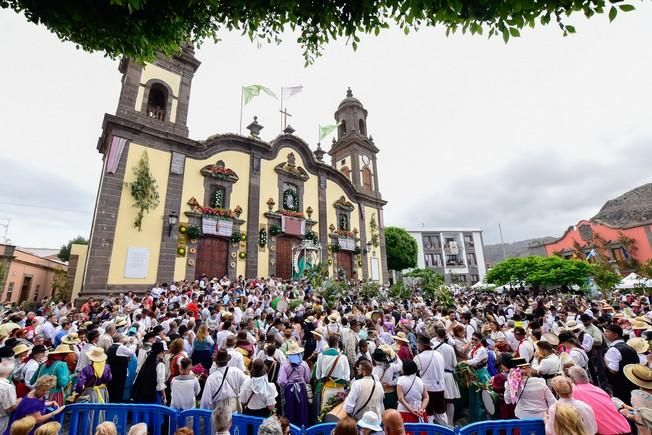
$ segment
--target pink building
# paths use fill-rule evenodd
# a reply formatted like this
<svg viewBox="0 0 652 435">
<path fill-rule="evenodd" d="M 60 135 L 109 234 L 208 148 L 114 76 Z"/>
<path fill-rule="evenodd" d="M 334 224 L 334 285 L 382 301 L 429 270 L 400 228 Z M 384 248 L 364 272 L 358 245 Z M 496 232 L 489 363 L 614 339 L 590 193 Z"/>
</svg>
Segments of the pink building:
<svg viewBox="0 0 652 435">
<path fill-rule="evenodd" d="M 57 271 L 67 272 L 67 265 L 59 260 L 49 257 L 42 257 L 31 251 L 10 245 L 0 244 L 0 303 L 10 303 L 14 302 L 19 304 L 25 301 L 40 301 L 53 295 L 53 284 Z"/>
<path fill-rule="evenodd" d="M 629 259 L 643 263 L 652 257 L 652 225 L 648 224 L 626 228 L 615 228 L 605 224 L 582 220 L 570 228 L 557 240 L 544 245 L 547 255 L 560 254 L 565 257 L 572 257 L 578 249 L 587 255 L 594 248 L 598 255 L 605 255 L 616 262 L 624 262 Z"/>
</svg>

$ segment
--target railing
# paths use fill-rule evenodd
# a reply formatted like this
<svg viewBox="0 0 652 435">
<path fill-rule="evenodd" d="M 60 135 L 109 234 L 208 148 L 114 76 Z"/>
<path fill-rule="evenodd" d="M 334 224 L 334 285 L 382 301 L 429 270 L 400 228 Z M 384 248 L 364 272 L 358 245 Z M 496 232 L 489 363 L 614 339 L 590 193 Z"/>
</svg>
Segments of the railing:
<svg viewBox="0 0 652 435">
<path fill-rule="evenodd" d="M 149 434 L 158 435 L 172 434 L 180 427 L 187 426 L 192 428 L 195 435 L 213 435 L 210 410 L 198 409 L 179 411 L 160 405 L 132 404 L 110 404 L 79 403 L 66 406 L 65 410 L 56 417 L 62 425 L 61 433 L 82 435 L 94 433 L 97 425 L 104 421 L 113 421 L 119 435 L 125 435 L 131 426 L 140 423 L 147 423 Z M 417 435 L 545 435 L 544 422 L 540 419 L 525 419 L 523 420 L 489 420 L 471 424 L 454 430 L 443 426 L 425 423 L 410 423 L 404 425 L 406 433 Z M 234 414 L 230 434 L 235 435 L 257 435 L 258 429 L 264 418 Z M 291 425 L 290 429 L 291 435 L 329 435 L 335 426 L 335 423 L 324 423 L 305 428 Z"/>
<path fill-rule="evenodd" d="M 148 117 L 156 119 L 160 121 L 165 121 L 166 119 L 166 110 L 150 106 L 148 106 L 147 109 L 147 115 Z"/>
</svg>

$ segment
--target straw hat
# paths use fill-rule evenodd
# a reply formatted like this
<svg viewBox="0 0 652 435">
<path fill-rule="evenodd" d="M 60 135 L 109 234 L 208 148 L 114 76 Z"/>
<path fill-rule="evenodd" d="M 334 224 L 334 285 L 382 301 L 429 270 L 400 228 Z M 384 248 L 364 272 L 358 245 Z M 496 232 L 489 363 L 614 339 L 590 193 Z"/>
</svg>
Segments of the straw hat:
<svg viewBox="0 0 652 435">
<path fill-rule="evenodd" d="M 557 335 L 552 332 L 548 332 L 542 335 L 542 340 L 547 342 L 554 346 L 560 345 L 559 344 L 559 339 Z"/>
<path fill-rule="evenodd" d="M 94 347 L 91 351 L 87 352 L 86 353 L 86 354 L 90 361 L 95 362 L 101 362 L 106 361 L 107 357 L 105 353 L 103 348 L 99 347 Z"/>
<path fill-rule="evenodd" d="M 640 364 L 627 364 L 623 370 L 625 375 L 631 382 L 640 387 L 648 389 L 652 389 L 652 369 Z"/>
<path fill-rule="evenodd" d="M 409 341 L 405 333 L 406 332 L 401 331 L 399 332 L 398 332 L 396 336 L 393 336 L 394 340 L 399 341 L 406 343 L 409 343 Z"/>
<path fill-rule="evenodd" d="M 80 343 L 80 340 L 77 333 L 69 333 L 61 339 L 61 343 L 69 345 L 75 345 Z"/>
<path fill-rule="evenodd" d="M 379 347 L 378 349 L 382 350 L 387 356 L 389 360 L 392 360 L 396 358 L 396 352 L 388 345 L 384 344 L 380 346 Z"/>
<path fill-rule="evenodd" d="M 639 337 L 635 337 L 628 340 L 626 344 L 633 348 L 637 353 L 642 354 L 648 351 L 649 347 L 649 342 L 643 338 Z M 14 353 L 17 353 L 15 347 L 14 349 Z"/>
<path fill-rule="evenodd" d="M 70 347 L 69 345 L 61 344 L 53 351 L 49 352 L 49 355 L 62 354 L 72 353 L 74 352 Z"/>
<path fill-rule="evenodd" d="M 646 330 L 649 326 L 646 322 L 635 319 L 630 321 L 631 327 L 631 329 L 636 330 Z"/>
<path fill-rule="evenodd" d="M 292 340 L 289 343 L 288 348 L 286 352 L 287 355 L 291 355 L 300 354 L 304 352 L 304 348 L 300 347 L 298 343 L 296 341 Z"/>
<path fill-rule="evenodd" d="M 311 332 L 315 337 L 319 339 L 323 339 L 323 337 L 321 333 L 317 330 L 312 330 Z"/>
<path fill-rule="evenodd" d="M 328 316 L 328 320 L 332 322 L 336 322 L 339 321 L 339 315 L 336 311 Z"/>
<path fill-rule="evenodd" d="M 561 364 L 564 366 L 568 363 L 573 361 L 568 352 L 563 352 L 559 355 L 561 362 Z"/>
<path fill-rule="evenodd" d="M 25 344 L 21 343 L 14 347 L 13 348 L 14 355 L 19 355 L 30 350 L 30 348 Z"/>
<path fill-rule="evenodd" d="M 125 316 L 117 316 L 116 319 L 115 324 L 116 328 L 119 328 L 127 325 L 127 317 Z"/>
<path fill-rule="evenodd" d="M 583 325 L 573 320 L 567 322 L 564 329 L 571 332 L 575 332 L 583 329 Z"/>
</svg>

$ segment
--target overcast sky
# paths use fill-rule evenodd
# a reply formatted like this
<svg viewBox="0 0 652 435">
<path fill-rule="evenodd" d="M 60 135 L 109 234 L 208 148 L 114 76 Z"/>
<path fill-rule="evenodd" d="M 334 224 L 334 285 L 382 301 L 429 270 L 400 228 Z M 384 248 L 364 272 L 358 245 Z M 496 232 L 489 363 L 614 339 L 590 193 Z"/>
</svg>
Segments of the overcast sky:
<svg viewBox="0 0 652 435">
<path fill-rule="evenodd" d="M 484 229 L 486 244 L 498 241 L 497 223 L 501 223 L 506 242 L 548 235 L 557 236 L 580 219 L 592 217 L 605 201 L 651 180 L 652 145 L 652 4 L 646 2 L 609 24 L 606 16 L 574 19 L 578 34 L 564 38 L 555 26 L 524 30 L 522 37 L 505 44 L 501 40 L 461 34 L 446 38 L 441 30 L 425 30 L 405 36 L 400 30 L 389 30 L 376 37 L 363 37 L 356 53 L 342 41 L 331 44 L 313 66 L 304 69 L 301 49 L 288 34 L 282 46 L 259 45 L 235 34 L 225 34 L 220 44 L 206 43 L 195 53 L 202 62 L 193 82 L 188 123 L 192 138 L 202 139 L 212 134 L 238 131 L 241 86 L 256 83 L 278 90 L 281 86 L 302 84 L 305 90 L 287 103 L 293 128 L 315 148 L 319 124 L 332 123 L 334 111 L 349 85 L 369 112 L 368 129 L 379 149 L 380 190 L 388 202 L 384 215 L 387 226 L 472 226 Z M 0 10 L 2 55 L 0 118 L 0 218 L 11 219 L 8 236 L 14 244 L 31 247 L 56 247 L 78 234 L 88 237 L 101 165 L 96 146 L 104 113 L 115 113 L 121 80 L 116 61 L 78 50 L 12 12 Z M 245 108 L 245 125 L 258 114 L 263 139 L 270 140 L 281 131 L 277 101 L 261 96 Z"/>
</svg>

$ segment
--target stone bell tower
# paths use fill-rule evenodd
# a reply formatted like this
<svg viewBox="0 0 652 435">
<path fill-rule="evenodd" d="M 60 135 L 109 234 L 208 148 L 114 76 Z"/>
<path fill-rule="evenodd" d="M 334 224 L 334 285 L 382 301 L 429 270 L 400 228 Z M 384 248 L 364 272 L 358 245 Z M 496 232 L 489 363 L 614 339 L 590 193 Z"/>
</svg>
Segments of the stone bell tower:
<svg viewBox="0 0 652 435">
<path fill-rule="evenodd" d="M 353 96 L 352 90 L 348 88 L 345 99 L 341 101 L 334 115 L 335 119 L 339 124 L 338 131 L 338 140 L 334 142 L 329 153 L 332 159 L 332 166 L 347 176 L 357 190 L 371 194 L 378 194 L 378 182 L 376 160 L 376 156 L 379 150 L 374 144 L 373 139 L 368 135 L 367 122 L 367 111 L 359 100 Z"/>
<path fill-rule="evenodd" d="M 160 130 L 187 137 L 188 135 L 187 121 L 191 84 L 194 74 L 201 63 L 195 58 L 193 48 L 189 45 L 184 45 L 179 53 L 170 57 L 159 55 L 155 61 L 144 65 L 124 57 L 120 63 L 119 70 L 123 74 L 121 91 L 116 115 L 123 118 L 134 120 Z"/>
</svg>

